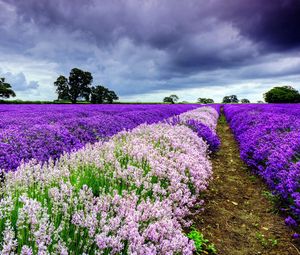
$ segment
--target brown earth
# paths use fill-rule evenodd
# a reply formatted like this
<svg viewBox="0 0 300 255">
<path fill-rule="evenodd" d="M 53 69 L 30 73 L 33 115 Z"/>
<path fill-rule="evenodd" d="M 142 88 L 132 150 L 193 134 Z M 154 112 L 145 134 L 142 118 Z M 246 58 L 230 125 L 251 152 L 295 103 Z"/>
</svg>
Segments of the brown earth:
<svg viewBox="0 0 300 255">
<path fill-rule="evenodd" d="M 218 251 L 218 254 L 225 255 L 254 255 L 258 254 L 279 255 L 300 255 L 300 247 L 299 243 L 291 238 L 293 231 L 284 224 L 284 218 L 279 215 L 276 211 L 272 197 L 263 181 L 251 174 L 250 170 L 240 158 L 238 146 L 228 125 L 223 115 L 222 115 L 218 123 L 217 132 L 222 142 L 219 152 L 212 156 L 212 161 L 214 174 L 214 178 L 210 184 L 209 188 L 204 195 L 205 204 L 203 212 L 195 216 L 195 225 L 198 230 L 204 234 L 204 237 L 214 244 Z"/>
</svg>

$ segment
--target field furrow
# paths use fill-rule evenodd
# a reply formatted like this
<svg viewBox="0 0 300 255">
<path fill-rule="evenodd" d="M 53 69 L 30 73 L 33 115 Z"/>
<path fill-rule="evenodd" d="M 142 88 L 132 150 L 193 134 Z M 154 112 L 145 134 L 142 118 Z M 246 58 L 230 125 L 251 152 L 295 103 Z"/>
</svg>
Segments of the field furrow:
<svg viewBox="0 0 300 255">
<path fill-rule="evenodd" d="M 285 226 L 283 219 L 276 211 L 276 206 L 272 200 L 268 199 L 270 193 L 267 186 L 257 177 L 251 173 L 251 169 L 240 159 L 238 146 L 223 114 L 218 122 L 217 132 L 221 141 L 221 146 L 219 151 L 211 158 L 213 169 L 213 179 L 204 195 L 205 204 L 204 211 L 195 217 L 195 223 L 198 230 L 216 246 L 218 254 L 227 255 L 253 255 L 257 254 L 274 255 L 295 255 L 299 254 L 299 244 L 291 238 L 293 231 Z"/>
</svg>

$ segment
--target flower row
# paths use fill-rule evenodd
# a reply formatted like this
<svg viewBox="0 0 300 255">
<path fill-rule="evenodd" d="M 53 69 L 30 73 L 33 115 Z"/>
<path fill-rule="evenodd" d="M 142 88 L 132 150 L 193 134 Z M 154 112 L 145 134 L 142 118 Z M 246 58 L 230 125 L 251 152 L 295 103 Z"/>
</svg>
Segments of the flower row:
<svg viewBox="0 0 300 255">
<path fill-rule="evenodd" d="M 33 160 L 18 167 L 17 171 L 5 173 L 5 181 L 1 187 L 0 214 L 0 254 L 150 254 L 193 254 L 195 244 L 184 235 L 183 227 L 190 224 L 186 217 L 191 213 L 190 208 L 201 208 L 202 202 L 197 200 L 201 191 L 205 190 L 211 177 L 212 168 L 208 155 L 208 144 L 187 125 L 188 121 L 201 122 L 208 127 L 215 128 L 218 114 L 212 107 L 202 107 L 191 112 L 190 119 L 184 114 L 180 115 L 177 124 L 167 122 L 149 125 L 143 124 L 130 131 L 122 131 L 109 140 L 87 145 L 76 152 L 63 154 L 58 161 L 50 161 L 46 164 L 38 164 Z"/>
<path fill-rule="evenodd" d="M 158 122 L 170 117 L 198 107 L 200 105 L 23 105 L 21 109 L 19 105 L 2 105 L 0 108 L 1 115 L 0 124 L 0 169 L 9 170 L 15 170 L 23 161 L 27 162 L 33 158 L 43 162 L 47 161 L 49 158 L 56 159 L 64 152 L 69 152 L 81 148 L 87 143 L 93 143 L 111 136 L 123 130 L 130 130 L 143 123 L 149 124 Z"/>
<path fill-rule="evenodd" d="M 232 105 L 224 107 L 224 111 L 236 138 L 240 145 L 241 155 L 242 159 L 260 175 L 266 182 L 276 195 L 281 197 L 287 209 L 287 212 L 293 214 L 293 219 L 289 216 L 286 221 L 289 224 L 296 225 L 296 221 L 300 222 L 300 105 L 252 105 L 238 106 Z"/>
</svg>

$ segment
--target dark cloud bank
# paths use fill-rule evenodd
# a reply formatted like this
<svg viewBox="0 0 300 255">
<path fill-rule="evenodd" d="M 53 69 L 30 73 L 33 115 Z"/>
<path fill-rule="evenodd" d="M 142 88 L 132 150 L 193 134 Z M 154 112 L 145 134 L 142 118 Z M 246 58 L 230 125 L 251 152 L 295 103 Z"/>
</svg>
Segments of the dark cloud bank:
<svg viewBox="0 0 300 255">
<path fill-rule="evenodd" d="M 0 43 L 0 52 L 24 57 L 37 63 L 47 60 L 53 67 L 51 79 L 62 72 L 65 76 L 74 65 L 92 71 L 97 82 L 104 83 L 118 91 L 123 96 L 135 95 L 160 91 L 170 91 L 191 88 L 224 87 L 240 83 L 259 83 L 263 86 L 272 82 L 288 82 L 299 88 L 300 76 L 300 0 L 226 0 L 188 0 L 184 1 L 174 0 L 84 0 L 51 0 L 0 0 L 0 31 L 4 38 Z M 26 85 L 32 89 L 40 89 L 35 81 Z M 0 68 L 3 72 L 14 71 L 5 69 L 0 63 Z"/>
</svg>

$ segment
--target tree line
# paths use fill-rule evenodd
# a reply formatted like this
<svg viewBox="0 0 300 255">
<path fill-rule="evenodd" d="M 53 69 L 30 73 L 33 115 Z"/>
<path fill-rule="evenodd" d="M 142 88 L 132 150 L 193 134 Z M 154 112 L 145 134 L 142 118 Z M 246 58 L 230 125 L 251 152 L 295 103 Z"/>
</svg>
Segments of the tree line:
<svg viewBox="0 0 300 255">
<path fill-rule="evenodd" d="M 101 85 L 92 86 L 93 78 L 91 73 L 77 68 L 73 68 L 70 72 L 68 79 L 64 75 L 60 75 L 54 83 L 58 97 L 58 101 L 69 101 L 72 103 L 77 103 L 78 100 L 84 100 L 93 103 L 113 103 L 113 101 L 119 99 L 117 95 L 114 91 L 107 88 Z M 5 78 L 0 78 L 0 99 L 7 99 L 11 97 L 15 97 L 16 95 L 9 83 L 5 82 Z"/>
<path fill-rule="evenodd" d="M 91 86 L 92 82 L 93 82 L 93 78 L 91 73 L 77 68 L 73 68 L 70 73 L 69 79 L 62 75 L 60 75 L 54 83 L 56 87 L 56 92 L 58 95 L 58 100 L 68 100 L 73 103 L 77 103 L 78 99 L 83 99 L 92 103 L 113 103 L 113 101 L 119 99 L 115 92 L 101 85 Z"/>
<path fill-rule="evenodd" d="M 69 101 L 72 103 L 76 103 L 80 100 L 84 100 L 93 103 L 113 103 L 114 101 L 119 99 L 116 93 L 112 90 L 110 90 L 102 85 L 92 86 L 93 78 L 92 73 L 74 67 L 70 72 L 68 79 L 61 74 L 54 83 L 58 97 L 58 101 Z M 266 103 L 300 103 L 300 92 L 291 86 L 282 86 L 280 87 L 275 87 L 268 91 L 263 96 Z M 5 78 L 0 78 L 0 99 L 7 99 L 11 97 L 15 97 L 16 95 L 10 84 L 5 81 Z M 236 95 L 230 95 L 223 98 L 222 103 L 250 103 L 250 100 L 243 98 L 240 101 Z M 173 94 L 164 98 L 163 97 L 163 102 L 173 104 L 179 102 L 179 96 Z M 214 99 L 201 97 L 197 99 L 197 103 L 204 104 L 210 104 L 214 103 Z M 263 103 L 263 101 L 259 101 L 256 103 Z"/>
<path fill-rule="evenodd" d="M 229 96 L 225 96 L 223 99 L 222 103 L 240 103 L 238 102 L 245 103 L 250 103 L 250 100 L 246 99 L 243 99 L 239 100 L 236 95 L 231 95 Z M 163 101 L 165 103 L 169 103 L 173 104 L 177 102 L 178 102 L 179 98 L 177 95 L 174 94 L 164 98 Z M 197 103 L 202 104 L 211 104 L 215 103 L 213 99 L 209 98 L 198 98 L 197 101 Z"/>
<path fill-rule="evenodd" d="M 290 86 L 284 86 L 280 87 L 275 87 L 263 94 L 263 95 L 265 102 L 270 103 L 300 103 L 300 93 L 294 88 Z M 249 99 L 244 98 L 240 100 L 238 99 L 237 95 L 230 95 L 228 96 L 224 96 L 222 102 L 224 104 L 231 103 L 242 103 L 244 104 L 251 103 Z M 177 102 L 178 102 L 179 98 L 177 95 L 173 94 L 164 98 L 163 101 L 165 103 L 169 103 L 173 104 Z M 198 98 L 196 103 L 205 104 L 213 104 L 214 100 L 210 98 Z M 262 101 L 257 101 L 257 103 L 265 103 Z"/>
</svg>

